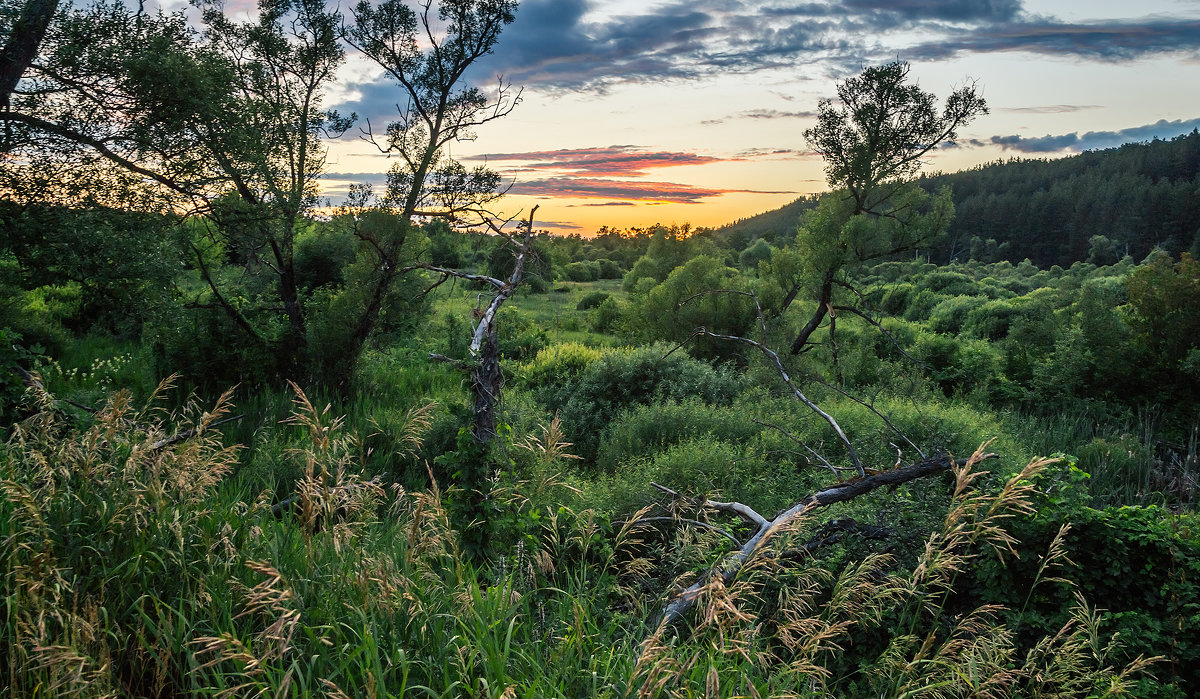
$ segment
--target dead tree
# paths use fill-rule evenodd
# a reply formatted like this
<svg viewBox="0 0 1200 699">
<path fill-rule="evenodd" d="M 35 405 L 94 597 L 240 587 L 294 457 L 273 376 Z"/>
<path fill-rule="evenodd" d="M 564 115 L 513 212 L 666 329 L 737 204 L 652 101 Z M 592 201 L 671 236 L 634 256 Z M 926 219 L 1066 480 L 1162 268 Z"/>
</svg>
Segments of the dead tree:
<svg viewBox="0 0 1200 699">
<path fill-rule="evenodd" d="M 425 264 L 413 266 L 443 275 L 442 281 L 451 277 L 482 283 L 492 287 L 494 295 L 485 308 L 477 309 L 469 350 L 473 361 L 463 366 L 470 369 L 473 400 L 473 414 L 472 435 L 479 444 L 488 444 L 496 435 L 496 410 L 502 388 L 503 377 L 499 361 L 499 349 L 497 325 L 497 315 L 502 305 L 514 295 L 524 278 L 525 266 L 532 249 L 534 216 L 538 208 L 534 206 L 527 219 L 520 224 L 522 231 L 518 236 L 509 236 L 502 225 L 489 218 L 483 221 L 487 226 L 514 245 L 515 264 L 512 273 L 504 280 L 484 275 L 472 274 L 452 269 Z M 431 358 L 445 361 L 444 357 L 434 354 Z"/>
<path fill-rule="evenodd" d="M 791 526 L 803 516 L 824 506 L 849 500 L 884 486 L 894 486 L 949 470 L 953 467 L 997 456 L 979 451 L 969 459 L 955 460 L 947 456 L 928 458 L 889 418 L 868 406 L 893 431 L 922 455 L 921 461 L 902 467 L 900 459 L 888 471 L 865 469 L 850 439 L 834 417 L 805 394 L 791 377 L 778 354 L 768 346 L 766 317 L 754 292 L 715 290 L 690 297 L 680 303 L 680 307 L 705 293 L 731 293 L 745 295 L 753 299 L 758 316 L 762 340 L 711 332 L 703 327 L 695 329 L 690 337 L 709 337 L 745 344 L 759 349 L 795 397 L 826 422 L 846 449 L 856 475 L 800 499 L 793 505 L 769 520 L 744 503 L 688 498 L 662 484 L 650 483 L 653 487 L 675 498 L 688 500 L 704 509 L 735 515 L 753 528 L 753 534 L 696 582 L 667 601 L 654 626 L 675 624 L 685 617 L 712 581 L 718 577 L 728 585 L 751 560 L 762 553 L 771 539 Z M 826 458 L 784 430 L 785 435 L 802 444 L 836 476 L 839 469 Z M 726 531 L 706 522 L 688 520 L 732 539 L 736 539 Z M 647 518 L 633 523 L 651 522 L 660 518 Z M 782 431 L 780 427 L 759 423 Z"/>
<path fill-rule="evenodd" d="M 654 626 L 674 624 L 683 619 L 692 608 L 707 586 L 718 576 L 727 586 L 744 566 L 764 551 L 768 542 L 804 516 L 819 508 L 852 499 L 883 486 L 896 486 L 917 479 L 950 470 L 952 466 L 961 466 L 972 460 L 996 458 L 996 454 L 977 454 L 969 459 L 954 460 L 949 457 L 939 457 L 897 468 L 843 481 L 800 499 L 796 504 L 769 520 L 744 503 L 689 499 L 705 508 L 736 515 L 755 528 L 754 533 L 737 549 L 728 555 L 699 580 L 669 600 Z M 673 497 L 690 499 L 669 488 L 652 483 L 654 487 Z"/>
</svg>

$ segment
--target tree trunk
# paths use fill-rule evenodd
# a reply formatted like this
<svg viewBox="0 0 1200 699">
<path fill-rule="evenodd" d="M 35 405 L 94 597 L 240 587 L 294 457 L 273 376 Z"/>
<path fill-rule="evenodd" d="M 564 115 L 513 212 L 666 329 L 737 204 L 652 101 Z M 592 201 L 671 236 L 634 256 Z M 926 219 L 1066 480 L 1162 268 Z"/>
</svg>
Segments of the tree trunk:
<svg viewBox="0 0 1200 699">
<path fill-rule="evenodd" d="M 817 300 L 817 307 L 813 315 L 797 336 L 790 349 L 791 355 L 799 354 L 807 344 L 811 336 L 820 325 L 829 310 L 832 294 L 833 274 L 827 274 L 819 292 Z"/>
<path fill-rule="evenodd" d="M 9 38 L 0 53 L 0 110 L 7 110 L 10 105 L 10 97 L 24 74 L 35 58 L 57 8 L 58 0 L 27 0 L 19 15 L 13 24 Z"/>
<path fill-rule="evenodd" d="M 472 372 L 471 387 L 474 396 L 472 433 L 477 442 L 484 444 L 489 443 L 496 435 L 496 419 L 495 412 L 502 385 L 502 373 L 499 361 L 498 334 L 494 324 L 487 328 L 484 342 Z"/>
</svg>

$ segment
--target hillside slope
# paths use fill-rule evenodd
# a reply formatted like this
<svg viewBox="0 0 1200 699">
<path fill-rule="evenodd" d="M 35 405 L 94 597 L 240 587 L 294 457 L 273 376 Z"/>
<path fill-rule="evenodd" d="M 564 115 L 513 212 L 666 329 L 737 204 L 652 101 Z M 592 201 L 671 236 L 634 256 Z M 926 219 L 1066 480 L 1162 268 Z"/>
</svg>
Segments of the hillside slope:
<svg viewBox="0 0 1200 699">
<path fill-rule="evenodd" d="M 1200 248 L 1200 132 L 1194 131 L 1176 138 L 1140 143 L 1053 160 L 1025 159 L 990 163 L 966 171 L 922 177 L 918 182 L 930 190 L 951 186 L 957 214 L 949 232 L 932 251 L 934 261 L 975 259 L 986 261 L 1029 259 L 1039 266 L 1063 265 L 1094 256 L 1100 261 L 1128 254 L 1139 260 L 1157 246 L 1173 253 Z M 725 235 L 740 233 L 750 239 L 762 237 L 778 244 L 790 238 L 805 211 L 813 207 L 818 197 L 805 197 L 777 209 L 744 219 L 719 229 Z M 1093 241 L 1093 236 L 1104 236 L 1107 241 Z"/>
</svg>

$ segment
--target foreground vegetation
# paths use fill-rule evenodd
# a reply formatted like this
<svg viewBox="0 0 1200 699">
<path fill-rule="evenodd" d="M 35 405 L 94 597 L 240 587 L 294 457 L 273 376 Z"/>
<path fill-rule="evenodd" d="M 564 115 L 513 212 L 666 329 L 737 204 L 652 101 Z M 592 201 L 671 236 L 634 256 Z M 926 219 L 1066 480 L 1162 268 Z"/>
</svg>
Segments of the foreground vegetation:
<svg viewBox="0 0 1200 699">
<path fill-rule="evenodd" d="M 515 106 L 503 89 L 490 99 L 459 80 L 471 63 L 492 50 L 516 3 L 451 1 L 355 5 L 349 18 L 313 2 L 264 2 L 255 22 L 240 25 L 209 7 L 198 33 L 184 19 L 106 3 L 57 13 L 30 2 L 10 41 L 27 40 L 35 90 L 6 89 L 0 255 L 0 557 L 3 561 L 0 674 L 8 696 L 1109 696 L 1185 697 L 1200 692 L 1200 545 L 1194 535 L 1200 454 L 1200 269 L 1181 230 L 1134 258 L 1149 228 L 1095 233 L 1084 261 L 1076 237 L 1046 269 L 983 237 L 933 265 L 954 218 L 954 194 L 917 179 L 924 155 L 988 108 L 973 86 L 956 89 L 940 108 L 896 62 L 841 83 L 804 138 L 825 157 L 832 193 L 807 201 L 803 217 L 770 237 L 663 226 L 578 237 L 539 235 L 532 210 L 516 228 L 491 213 L 499 177 L 452 161 L 443 147 Z M 323 87 L 343 58 L 344 42 L 390 72 L 408 105 L 379 145 L 402 156 L 381 197 L 359 187 L 332 216 L 316 216 L 323 139 L 351 122 L 319 108 Z M 50 40 L 29 33 L 39 13 Z"/>
<path fill-rule="evenodd" d="M 454 367 L 426 359 L 427 349 L 465 356 L 463 305 L 475 292 L 449 286 L 431 301 L 423 334 L 364 354 L 350 394 L 253 385 L 216 400 L 154 387 L 150 347 L 96 337 L 61 344 L 56 360 L 26 349 L 46 388 L 27 391 L 4 451 L 5 661 L 14 695 L 133 695 L 281 693 L 579 696 L 670 694 L 896 696 L 912 691 L 1078 696 L 1124 690 L 1143 696 L 1183 696 L 1193 684 L 1199 553 L 1193 540 L 1196 455 L 1189 429 L 1188 352 L 1155 345 L 1138 309 L 1159 313 L 1172 281 L 1196 274 L 1189 258 L 1051 272 L 996 263 L 937 268 L 917 263 L 884 263 L 863 276 L 866 292 L 891 312 L 886 336 L 864 321 L 842 320 L 837 344 L 808 352 L 800 374 L 876 468 L 920 458 L 900 437 L 965 456 L 986 440 L 1001 459 L 972 464 L 950 479 L 923 479 L 805 516 L 727 587 L 714 580 L 684 627 L 654 625 L 662 600 L 732 548 L 718 528 L 741 537 L 741 525 L 656 492 L 652 482 L 774 513 L 832 480 L 814 453 L 836 449 L 830 430 L 790 397 L 771 366 L 718 344 L 691 347 L 712 360 L 694 359 L 671 343 L 621 346 L 654 338 L 657 296 L 721 261 L 698 254 L 648 289 L 625 292 L 609 283 L 550 282 L 545 293 L 520 296 L 504 318 L 507 384 L 485 520 L 467 520 L 470 499 L 459 487 L 468 397 Z M 770 262 L 752 272 L 725 271 L 769 297 Z M 661 230 L 648 250 L 673 244 L 721 253 L 701 236 L 676 241 Z M 200 428 L 192 439 L 157 446 L 188 428 Z M 1174 406 L 1150 402 L 1178 385 Z M 1162 312 L 1176 323 L 1186 307 Z"/>
</svg>

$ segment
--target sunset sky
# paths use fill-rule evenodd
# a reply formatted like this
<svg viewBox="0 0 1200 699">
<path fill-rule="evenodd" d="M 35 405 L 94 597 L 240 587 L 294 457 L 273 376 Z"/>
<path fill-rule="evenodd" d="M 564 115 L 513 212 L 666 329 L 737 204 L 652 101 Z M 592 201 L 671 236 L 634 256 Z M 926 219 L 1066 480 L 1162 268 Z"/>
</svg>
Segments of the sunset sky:
<svg viewBox="0 0 1200 699">
<path fill-rule="evenodd" d="M 1169 138 L 1200 127 L 1200 2 L 1193 0 L 845 0 L 840 2 L 765 0 L 524 0 L 494 53 L 473 77 L 483 85 L 492 85 L 498 73 L 525 91 L 514 113 L 479 130 L 477 140 L 456 144 L 452 154 L 470 164 L 484 162 L 503 173 L 512 187 L 502 206 L 511 214 L 540 203 L 537 227 L 589 235 L 601 226 L 647 226 L 657 222 L 715 226 L 780 206 L 803 194 L 825 190 L 821 159 L 808 151 L 801 132 L 813 124 L 818 100 L 833 95 L 836 82 L 866 67 L 897 59 L 908 61 L 920 86 L 942 98 L 955 87 L 974 80 L 992 110 L 965 129 L 954 147 L 938 150 L 928 170 L 953 171 L 1009 157 L 1051 157 L 1153 138 Z M 382 126 L 393 113 L 400 92 L 363 58 L 351 55 L 327 102 Z M 350 182 L 382 183 L 389 161 L 353 134 L 331 145 L 325 192 L 335 200 Z"/>
</svg>

